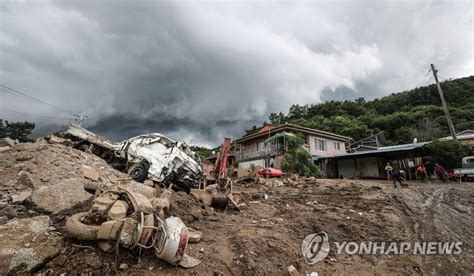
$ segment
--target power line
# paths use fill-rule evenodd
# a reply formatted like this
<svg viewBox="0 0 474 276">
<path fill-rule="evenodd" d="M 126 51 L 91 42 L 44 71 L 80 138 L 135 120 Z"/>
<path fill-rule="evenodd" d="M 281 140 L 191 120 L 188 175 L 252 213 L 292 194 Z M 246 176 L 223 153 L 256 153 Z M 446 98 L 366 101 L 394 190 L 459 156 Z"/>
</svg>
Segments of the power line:
<svg viewBox="0 0 474 276">
<path fill-rule="evenodd" d="M 455 84 L 451 82 L 447 82 L 447 84 L 452 86 L 453 87 L 461 90 L 469 94 L 470 95 L 474 95 L 474 91 L 469 91 L 464 89 L 456 84 Z"/>
<path fill-rule="evenodd" d="M 426 86 L 426 84 L 427 83 L 431 80 L 432 76 L 429 78 L 427 82 L 426 82 L 425 81 L 427 77 L 430 73 L 432 71 L 428 70 L 427 74 L 426 74 L 421 82 L 416 86 L 414 87 L 419 87 Z M 424 85 L 421 84 L 425 83 Z"/>
<path fill-rule="evenodd" d="M 450 85 L 455 87 L 471 95 L 474 95 L 474 91 L 470 91 L 466 90 L 463 88 L 459 86 L 455 83 L 454 82 L 447 79 L 441 76 L 439 77 L 442 77 L 443 81 Z M 468 83 L 467 83 L 467 84 L 471 85 Z"/>
<path fill-rule="evenodd" d="M 430 76 L 430 78 L 428 80 L 423 86 L 427 86 L 433 78 L 433 76 Z"/>
<path fill-rule="evenodd" d="M 3 90 L 10 93 L 14 95 L 21 96 L 28 99 L 32 100 L 57 109 L 69 114 L 74 115 L 74 114 L 70 112 L 70 111 L 63 108 L 46 102 L 28 95 L 17 90 L 11 88 L 7 86 L 0 84 L 0 88 L 1 88 L 5 89 Z"/>
<path fill-rule="evenodd" d="M 41 119 L 49 120 L 62 121 L 69 121 L 73 119 L 64 118 L 61 118 L 45 116 L 36 114 L 21 112 L 16 111 L 7 109 L 4 109 L 0 108 L 0 111 L 4 111 L 18 114 L 27 115 L 25 116 L 35 117 Z"/>
</svg>

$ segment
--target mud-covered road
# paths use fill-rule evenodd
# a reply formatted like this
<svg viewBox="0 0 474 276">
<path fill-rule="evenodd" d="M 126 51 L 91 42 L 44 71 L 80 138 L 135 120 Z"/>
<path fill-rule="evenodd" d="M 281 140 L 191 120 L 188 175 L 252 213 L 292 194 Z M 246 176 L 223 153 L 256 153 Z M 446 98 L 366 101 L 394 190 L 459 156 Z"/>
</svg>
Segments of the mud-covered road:
<svg viewBox="0 0 474 276">
<path fill-rule="evenodd" d="M 315 271 L 321 275 L 336 274 L 461 274 L 465 275 L 474 272 L 473 237 L 474 222 L 472 212 L 474 197 L 473 184 L 425 184 L 411 183 L 410 188 L 394 189 L 384 181 L 318 180 L 314 182 L 301 183 L 294 187 L 269 187 L 255 184 L 235 187 L 243 192 L 244 205 L 241 212 L 217 212 L 201 205 L 183 194 L 174 194 L 174 207 L 171 214 L 182 217 L 187 225 L 203 232 L 203 238 L 200 243 L 190 245 L 189 253 L 203 261 L 197 268 L 186 270 L 156 260 L 153 254 L 143 254 L 140 263 L 136 254 L 131 255 L 123 250 L 118 258 L 95 250 L 70 248 L 45 267 L 58 272 L 71 271 L 70 266 L 75 267 L 76 271 L 92 271 L 91 263 L 104 272 L 114 272 L 114 264 L 128 263 L 127 273 L 184 273 L 206 275 L 213 273 L 229 275 L 286 274 L 289 266 L 294 266 L 299 273 L 309 273 Z M 403 254 L 361 254 L 349 255 L 343 249 L 342 254 L 338 254 L 333 242 L 393 242 L 421 242 L 462 242 L 462 253 L 454 255 L 443 254 L 423 255 L 408 251 Z M 301 251 L 301 241 L 310 233 L 327 232 L 331 246 L 329 254 L 325 259 L 312 265 L 306 264 Z"/>
</svg>

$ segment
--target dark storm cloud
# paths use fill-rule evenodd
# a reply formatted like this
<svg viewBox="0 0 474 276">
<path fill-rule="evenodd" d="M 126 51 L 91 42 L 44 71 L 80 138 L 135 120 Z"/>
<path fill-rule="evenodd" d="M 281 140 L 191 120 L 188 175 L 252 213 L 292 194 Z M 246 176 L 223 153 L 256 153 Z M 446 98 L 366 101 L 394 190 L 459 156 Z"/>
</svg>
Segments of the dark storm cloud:
<svg viewBox="0 0 474 276">
<path fill-rule="evenodd" d="M 472 3 L 468 1 L 442 2 L 421 1 L 297 2 L 234 2 L 230 3 L 179 1 L 45 1 L 26 2 L 6 1 L 0 2 L 0 82 L 77 113 L 82 112 L 89 116 L 86 126 L 117 141 L 145 132 L 161 132 L 174 138 L 205 145 L 216 145 L 224 136 L 237 137 L 246 129 L 265 120 L 271 112 L 287 111 L 291 104 L 312 103 L 327 99 L 343 99 L 361 97 L 374 98 L 421 84 L 428 79 L 426 74 L 430 63 L 438 64 L 445 77 L 465 75 L 470 71 L 443 71 L 443 67 L 468 70 L 473 68 L 472 17 Z M 14 107 L 18 111 L 64 118 L 72 116 L 24 101 L 0 91 L 0 108 Z M 29 119 L 9 113 L 0 110 L 0 116 L 14 119 Z M 39 131 L 52 128 L 38 119 Z"/>
</svg>

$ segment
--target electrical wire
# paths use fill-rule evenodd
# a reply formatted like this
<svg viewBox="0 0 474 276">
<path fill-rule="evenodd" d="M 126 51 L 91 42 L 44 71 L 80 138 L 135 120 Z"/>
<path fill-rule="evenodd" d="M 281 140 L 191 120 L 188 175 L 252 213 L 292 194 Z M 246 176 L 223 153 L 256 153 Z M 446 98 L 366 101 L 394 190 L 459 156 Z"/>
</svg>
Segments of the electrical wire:
<svg viewBox="0 0 474 276">
<path fill-rule="evenodd" d="M 427 83 L 431 80 L 432 76 L 429 78 L 427 82 L 426 82 L 425 82 L 426 78 L 429 74 L 429 73 L 432 71 L 428 70 L 426 75 L 425 75 L 423 79 L 419 84 L 414 87 L 417 87 L 426 86 L 426 84 Z M 422 85 L 424 82 L 425 84 L 423 85 Z"/>
<path fill-rule="evenodd" d="M 445 83 L 463 91 L 471 95 L 474 95 L 474 91 L 470 91 L 466 90 L 452 81 L 449 80 L 441 76 L 440 77 Z M 466 84 L 470 85 L 472 84 L 468 83 Z"/>
<path fill-rule="evenodd" d="M 46 116 L 35 114 L 22 112 L 6 109 L 0 108 L 0 111 L 10 112 L 13 113 L 20 114 L 24 115 L 41 119 L 47 120 L 64 121 L 69 121 L 73 119 L 64 118 L 61 118 Z"/>
<path fill-rule="evenodd" d="M 20 96 L 28 99 L 57 109 L 68 114 L 73 115 L 75 115 L 66 109 L 46 102 L 28 95 L 24 93 L 17 90 L 11 88 L 5 85 L 0 84 L 0 88 L 3 88 L 3 90 L 17 96 Z"/>
<path fill-rule="evenodd" d="M 431 81 L 433 79 L 433 75 L 431 75 L 427 82 L 422 86 L 427 86 Z"/>
</svg>

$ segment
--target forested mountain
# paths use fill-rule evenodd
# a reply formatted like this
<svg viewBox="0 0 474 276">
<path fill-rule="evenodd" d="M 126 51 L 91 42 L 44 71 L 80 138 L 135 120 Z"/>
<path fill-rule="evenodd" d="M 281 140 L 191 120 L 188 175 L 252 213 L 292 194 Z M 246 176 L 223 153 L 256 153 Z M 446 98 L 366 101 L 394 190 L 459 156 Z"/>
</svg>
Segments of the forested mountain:
<svg viewBox="0 0 474 276">
<path fill-rule="evenodd" d="M 384 130 L 387 140 L 386 145 L 409 143 L 416 137 L 419 142 L 431 140 L 449 135 L 449 131 L 439 95 L 435 84 L 420 87 L 407 91 L 396 93 L 377 99 L 366 101 L 363 97 L 355 100 L 337 101 L 328 101 L 320 104 L 294 105 L 290 107 L 288 114 L 278 113 L 272 113 L 269 117 L 270 123 L 293 123 L 299 125 L 328 131 L 352 137 L 355 141 Z M 455 128 L 456 132 L 474 128 L 474 76 L 445 81 L 441 84 Z"/>
</svg>

